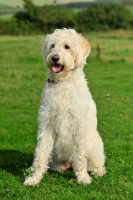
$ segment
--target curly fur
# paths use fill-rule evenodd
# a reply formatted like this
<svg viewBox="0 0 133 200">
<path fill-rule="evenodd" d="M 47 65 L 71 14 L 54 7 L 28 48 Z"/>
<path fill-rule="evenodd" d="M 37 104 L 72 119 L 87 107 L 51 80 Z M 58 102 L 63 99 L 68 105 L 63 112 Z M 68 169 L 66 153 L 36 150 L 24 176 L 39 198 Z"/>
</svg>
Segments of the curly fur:
<svg viewBox="0 0 133 200">
<path fill-rule="evenodd" d="M 42 50 L 42 55 L 44 62 L 48 69 L 48 75 L 51 82 L 47 81 L 44 86 L 42 93 L 40 110 L 39 111 L 39 120 L 38 141 L 33 164 L 31 168 L 32 172 L 31 176 L 27 177 L 24 183 L 26 185 L 34 185 L 40 182 L 48 168 L 60 171 L 69 168 L 70 166 L 74 169 L 78 183 L 88 184 L 92 181 L 87 171 L 91 171 L 95 176 L 102 176 L 105 172 L 104 164 L 105 160 L 103 145 L 102 140 L 97 130 L 97 126 L 96 107 L 88 88 L 83 71 L 83 67 L 90 52 L 90 46 L 83 36 L 79 34 L 73 29 L 59 29 L 47 36 L 44 42 Z M 58 65 L 63 66 L 63 71 L 56 73 L 53 71 L 51 66 L 54 65 L 53 56 L 59 55 Z"/>
</svg>

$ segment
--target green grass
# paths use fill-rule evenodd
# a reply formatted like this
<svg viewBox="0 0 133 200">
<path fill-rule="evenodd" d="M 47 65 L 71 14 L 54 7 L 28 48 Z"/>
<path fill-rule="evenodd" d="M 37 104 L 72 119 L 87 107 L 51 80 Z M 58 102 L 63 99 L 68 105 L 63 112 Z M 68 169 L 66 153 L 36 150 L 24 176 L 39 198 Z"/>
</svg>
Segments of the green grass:
<svg viewBox="0 0 133 200">
<path fill-rule="evenodd" d="M 128 7 L 130 8 L 129 9 L 133 12 L 133 5 Z"/>
<path fill-rule="evenodd" d="M 92 50 L 87 64 L 84 69 L 87 78 L 89 82 L 89 88 L 97 105 L 98 113 L 98 129 L 104 142 L 106 158 L 106 164 L 107 174 L 100 178 L 93 178 L 93 182 L 89 186 L 78 185 L 76 182 L 74 172 L 57 173 L 59 172 L 47 172 L 40 184 L 34 187 L 23 186 L 24 177 L 27 175 L 26 169 L 32 164 L 33 155 L 36 144 L 37 120 L 38 111 L 40 103 L 40 96 L 42 88 L 47 76 L 47 72 L 43 64 L 41 56 L 41 46 L 40 42 L 45 36 L 33 36 L 25 37 L 21 36 L 17 37 L 3 36 L 0 37 L 0 123 L 0 139 L 1 143 L 0 150 L 0 198 L 4 200 L 10 199 L 11 200 L 72 200 L 132 200 L 133 198 L 133 108 L 133 47 L 132 32 L 126 32 L 122 31 L 103 33 L 91 33 L 86 35 L 92 46 Z M 96 48 L 98 42 L 101 49 L 100 59 L 96 57 Z"/>
<path fill-rule="evenodd" d="M 14 14 L 4 14 L 6 15 L 1 15 L 1 19 L 3 20 L 7 20 L 5 21 L 10 20 L 11 20 L 11 19 L 13 15 Z"/>
</svg>

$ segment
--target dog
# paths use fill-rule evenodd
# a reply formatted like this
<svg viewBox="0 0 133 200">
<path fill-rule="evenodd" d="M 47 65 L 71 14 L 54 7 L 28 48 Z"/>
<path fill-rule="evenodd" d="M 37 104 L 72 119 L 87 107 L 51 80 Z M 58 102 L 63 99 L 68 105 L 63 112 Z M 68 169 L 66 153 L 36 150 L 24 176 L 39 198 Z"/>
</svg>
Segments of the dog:
<svg viewBox="0 0 133 200">
<path fill-rule="evenodd" d="M 88 173 L 88 171 L 97 176 L 101 176 L 105 174 L 105 160 L 103 142 L 97 130 L 96 106 L 89 91 L 83 70 L 84 65 L 86 64 L 86 60 L 89 54 L 91 49 L 90 45 L 83 36 L 72 29 L 67 29 L 57 29 L 51 34 L 47 35 L 42 48 L 42 55 L 44 62 L 48 69 L 48 79 L 45 83 L 41 98 L 41 105 L 39 111 L 39 119 L 38 142 L 35 151 L 34 161 L 31 168 L 32 174 L 26 178 L 24 184 L 27 185 L 34 185 L 40 182 L 43 177 L 43 175 L 48 169 L 60 171 L 64 171 L 70 168 L 74 170 L 78 183 L 87 184 L 91 184 L 91 178 Z"/>
</svg>

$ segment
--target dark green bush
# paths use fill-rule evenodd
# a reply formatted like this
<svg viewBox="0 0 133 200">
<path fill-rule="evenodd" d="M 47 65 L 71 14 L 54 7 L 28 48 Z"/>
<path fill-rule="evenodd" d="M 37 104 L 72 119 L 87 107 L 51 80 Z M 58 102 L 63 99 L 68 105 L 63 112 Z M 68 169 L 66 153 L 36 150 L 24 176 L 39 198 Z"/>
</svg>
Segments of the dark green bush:
<svg viewBox="0 0 133 200">
<path fill-rule="evenodd" d="M 32 13 L 31 10 L 27 10 L 26 12 L 19 12 L 14 15 L 14 18 L 17 22 L 19 27 L 23 29 L 22 25 L 21 27 L 21 22 L 23 22 L 26 24 L 31 23 L 29 24 L 34 24 L 34 28 L 37 30 L 42 32 L 45 33 L 52 31 L 56 28 L 65 28 L 63 27 L 70 28 L 68 27 L 74 28 L 76 22 L 75 19 L 75 14 L 72 9 L 64 7 L 48 6 L 45 6 L 41 7 L 35 7 L 35 9 L 32 8 Z"/>
<path fill-rule="evenodd" d="M 18 30 L 16 21 L 12 19 L 13 20 L 8 20 L 8 21 L 0 19 L 0 34 L 3 34 L 14 35 L 18 34 Z"/>
<path fill-rule="evenodd" d="M 36 34 L 47 33 L 51 32 L 55 29 L 64 28 L 74 28 L 80 32 L 93 30 L 95 31 L 99 30 L 120 29 L 129 29 L 133 28 L 133 15 L 128 8 L 125 8 L 122 4 L 110 3 L 93 3 L 89 7 L 78 12 L 73 12 L 75 11 L 67 7 L 51 6 L 47 6 L 39 7 L 34 5 L 31 0 L 23 0 L 25 4 L 24 7 L 26 12 L 19 12 L 15 14 L 11 20 L 5 21 L 0 20 L 0 34 L 12 34 L 10 35 L 18 34 L 22 34 L 26 35 L 31 34 Z"/>
<path fill-rule="evenodd" d="M 46 32 L 52 31 L 53 30 L 57 28 L 74 28 L 76 23 L 75 18 L 75 14 L 72 9 L 65 7 L 46 6 L 44 6 L 44 7 L 40 9 L 39 15 L 39 19 L 41 20 L 43 25 L 42 30 Z"/>
<path fill-rule="evenodd" d="M 110 3 L 93 3 L 91 6 L 79 12 L 79 17 L 78 15 L 79 20 L 79 24 L 83 26 L 80 26 L 80 29 L 85 31 L 92 30 L 99 30 L 118 29 L 123 29 L 132 28 L 133 16 L 133 15 L 128 8 L 125 8 L 122 4 Z"/>
</svg>

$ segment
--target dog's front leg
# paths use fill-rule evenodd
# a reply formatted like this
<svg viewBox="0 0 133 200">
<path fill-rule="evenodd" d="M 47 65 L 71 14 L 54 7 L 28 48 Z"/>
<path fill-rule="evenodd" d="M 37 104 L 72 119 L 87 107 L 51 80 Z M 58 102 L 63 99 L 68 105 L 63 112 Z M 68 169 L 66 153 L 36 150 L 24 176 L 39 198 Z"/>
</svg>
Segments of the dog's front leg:
<svg viewBox="0 0 133 200">
<path fill-rule="evenodd" d="M 83 143 L 81 139 L 78 143 L 77 149 L 76 149 L 73 162 L 74 170 L 75 170 L 78 183 L 86 184 L 90 184 L 91 182 L 91 178 L 87 172 L 87 157 L 86 159 Z"/>
<path fill-rule="evenodd" d="M 24 183 L 24 185 L 34 185 L 40 182 L 43 177 L 43 174 L 47 171 L 48 167 L 48 165 L 50 158 L 53 147 L 53 139 L 52 134 L 48 133 L 50 134 L 44 134 L 38 139 L 38 143 L 35 152 L 35 156 L 33 164 L 31 168 L 32 172 L 33 172 L 30 176 L 26 177 L 26 179 Z"/>
</svg>

